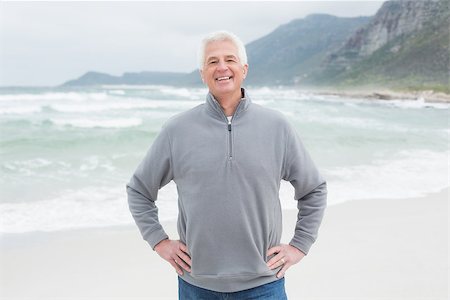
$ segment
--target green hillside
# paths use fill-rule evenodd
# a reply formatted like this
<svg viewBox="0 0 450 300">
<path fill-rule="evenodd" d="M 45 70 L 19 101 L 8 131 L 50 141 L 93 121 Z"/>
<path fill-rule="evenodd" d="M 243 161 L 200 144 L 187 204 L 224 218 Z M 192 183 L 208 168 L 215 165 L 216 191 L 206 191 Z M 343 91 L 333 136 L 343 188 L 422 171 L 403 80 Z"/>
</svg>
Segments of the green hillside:
<svg viewBox="0 0 450 300">
<path fill-rule="evenodd" d="M 358 60 L 342 69 L 331 65 L 324 71 L 316 75 L 314 83 L 321 85 L 331 85 L 342 88 L 349 87 L 380 87 L 398 90 L 431 90 L 450 93 L 449 81 L 450 63 L 450 14 L 444 1 L 440 1 L 438 10 L 434 10 L 433 15 L 420 30 L 398 36 L 365 58 Z"/>
<path fill-rule="evenodd" d="M 356 29 L 368 22 L 370 17 L 343 18 L 322 14 L 310 15 L 303 19 L 297 19 L 279 27 L 271 33 L 255 41 L 250 43 L 246 46 L 248 54 L 250 68 L 248 77 L 245 81 L 250 84 L 263 84 L 267 85 L 280 84 L 293 84 L 301 82 L 311 74 L 318 69 L 328 53 L 342 46 L 348 36 L 352 34 Z"/>
</svg>

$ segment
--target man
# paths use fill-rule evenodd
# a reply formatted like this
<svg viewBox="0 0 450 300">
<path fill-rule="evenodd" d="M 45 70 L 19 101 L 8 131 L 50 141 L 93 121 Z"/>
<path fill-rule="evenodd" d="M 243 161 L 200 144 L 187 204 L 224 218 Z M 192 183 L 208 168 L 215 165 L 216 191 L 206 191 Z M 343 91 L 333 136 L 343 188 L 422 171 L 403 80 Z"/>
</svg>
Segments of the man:
<svg viewBox="0 0 450 300">
<path fill-rule="evenodd" d="M 247 59 L 243 43 L 233 34 L 223 31 L 210 34 L 203 41 L 200 53 L 200 75 L 209 90 L 205 103 L 173 117 L 165 124 L 127 186 L 129 208 L 143 237 L 158 254 L 172 265 L 179 275 L 179 299 L 220 299 L 226 295 L 230 299 L 286 299 L 284 287 L 284 275 L 287 269 L 301 260 L 308 252 L 316 238 L 326 205 L 326 183 L 319 173 L 293 128 L 281 113 L 252 103 L 246 90 L 241 87 L 248 71 Z M 172 180 L 177 184 L 179 209 L 178 224 L 179 240 L 170 240 L 158 220 L 158 210 L 155 203 L 159 189 Z M 282 217 L 279 195 L 280 179 L 289 180 L 294 187 L 299 210 L 294 236 L 288 245 L 280 243 L 282 227 Z"/>
</svg>

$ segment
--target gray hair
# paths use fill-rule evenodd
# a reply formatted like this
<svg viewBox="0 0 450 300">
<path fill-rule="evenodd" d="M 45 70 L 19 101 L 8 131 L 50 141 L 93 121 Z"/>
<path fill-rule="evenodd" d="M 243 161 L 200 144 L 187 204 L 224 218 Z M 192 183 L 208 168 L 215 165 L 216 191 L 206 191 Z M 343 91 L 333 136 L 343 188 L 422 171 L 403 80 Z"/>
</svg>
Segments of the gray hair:
<svg viewBox="0 0 450 300">
<path fill-rule="evenodd" d="M 202 70 L 204 65 L 205 59 L 205 51 L 208 44 L 212 42 L 219 41 L 226 41 L 224 40 L 230 41 L 237 47 L 238 53 L 238 57 L 241 64 L 243 65 L 247 64 L 247 56 L 245 47 L 242 41 L 234 34 L 230 32 L 226 31 L 217 31 L 211 33 L 204 37 L 201 43 L 198 53 L 198 57 L 199 69 Z"/>
</svg>

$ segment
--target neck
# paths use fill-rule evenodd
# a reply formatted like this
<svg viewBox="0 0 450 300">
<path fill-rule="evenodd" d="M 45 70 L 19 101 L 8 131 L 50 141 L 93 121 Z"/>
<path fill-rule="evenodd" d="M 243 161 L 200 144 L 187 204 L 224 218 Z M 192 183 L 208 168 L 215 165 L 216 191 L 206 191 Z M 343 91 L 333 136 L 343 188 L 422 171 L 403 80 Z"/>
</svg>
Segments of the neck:
<svg viewBox="0 0 450 300">
<path fill-rule="evenodd" d="M 239 90 L 235 92 L 232 94 L 223 95 L 219 96 L 214 96 L 219 103 L 223 110 L 226 116 L 232 116 L 234 113 L 239 103 L 239 102 L 243 96 L 243 93 L 240 88 Z"/>
</svg>

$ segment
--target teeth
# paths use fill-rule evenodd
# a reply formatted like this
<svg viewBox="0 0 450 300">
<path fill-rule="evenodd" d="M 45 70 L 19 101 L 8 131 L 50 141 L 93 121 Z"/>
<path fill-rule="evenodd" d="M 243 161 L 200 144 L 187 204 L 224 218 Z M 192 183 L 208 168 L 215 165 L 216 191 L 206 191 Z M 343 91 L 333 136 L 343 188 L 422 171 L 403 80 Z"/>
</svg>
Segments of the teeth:
<svg viewBox="0 0 450 300">
<path fill-rule="evenodd" d="M 216 79 L 218 80 L 218 81 L 230 79 L 230 77 L 220 77 Z"/>
</svg>

